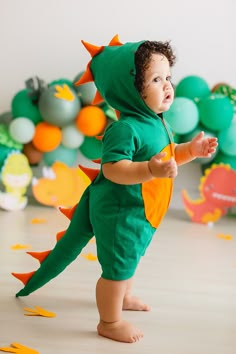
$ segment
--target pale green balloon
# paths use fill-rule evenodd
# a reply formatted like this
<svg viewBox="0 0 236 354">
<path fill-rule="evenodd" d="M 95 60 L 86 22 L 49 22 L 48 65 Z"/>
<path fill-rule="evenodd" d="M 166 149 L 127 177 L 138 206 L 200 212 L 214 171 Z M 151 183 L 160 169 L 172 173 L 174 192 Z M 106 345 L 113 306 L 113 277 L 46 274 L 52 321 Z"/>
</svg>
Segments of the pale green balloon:
<svg viewBox="0 0 236 354">
<path fill-rule="evenodd" d="M 24 117 L 18 117 L 11 121 L 9 125 L 9 132 L 11 137 L 17 142 L 24 144 L 28 143 L 32 140 L 35 133 L 35 126 L 33 122 L 29 119 Z"/>
<path fill-rule="evenodd" d="M 62 143 L 65 147 L 73 149 L 76 148 L 80 147 L 84 140 L 84 136 L 77 128 L 75 124 L 71 124 L 62 128 Z"/>
</svg>

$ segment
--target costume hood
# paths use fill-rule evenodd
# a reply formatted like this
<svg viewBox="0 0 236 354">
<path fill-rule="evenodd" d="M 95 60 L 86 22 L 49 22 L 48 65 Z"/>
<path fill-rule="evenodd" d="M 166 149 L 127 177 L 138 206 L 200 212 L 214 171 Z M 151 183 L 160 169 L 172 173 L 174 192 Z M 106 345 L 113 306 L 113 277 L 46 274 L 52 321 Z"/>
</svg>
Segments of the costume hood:
<svg viewBox="0 0 236 354">
<path fill-rule="evenodd" d="M 142 99 L 134 84 L 136 71 L 135 68 L 135 53 L 139 47 L 144 41 L 121 44 L 117 35 L 111 41 L 108 46 L 104 46 L 98 47 L 83 41 L 82 42 L 93 58 L 88 64 L 85 73 L 75 85 L 79 85 L 89 82 L 94 81 L 98 91 L 92 104 L 97 104 L 105 100 L 106 102 L 123 116 L 137 116 L 150 118 L 150 116 L 156 118 L 156 114 L 151 110 L 147 106 Z"/>
</svg>

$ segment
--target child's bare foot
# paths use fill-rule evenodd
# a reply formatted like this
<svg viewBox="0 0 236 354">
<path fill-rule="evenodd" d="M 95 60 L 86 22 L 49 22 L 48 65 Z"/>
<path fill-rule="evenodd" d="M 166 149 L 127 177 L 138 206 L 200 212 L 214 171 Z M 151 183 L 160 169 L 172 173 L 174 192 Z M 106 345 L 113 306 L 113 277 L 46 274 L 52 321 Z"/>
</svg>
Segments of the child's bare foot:
<svg viewBox="0 0 236 354">
<path fill-rule="evenodd" d="M 150 311 L 151 307 L 146 304 L 141 301 L 142 300 L 137 297 L 131 296 L 125 296 L 123 302 L 123 310 L 143 311 Z"/>
<path fill-rule="evenodd" d="M 100 321 L 97 327 L 98 334 L 105 337 L 109 338 L 113 340 L 121 342 L 132 343 L 137 341 L 143 337 L 143 333 L 138 329 L 134 327 L 129 323 L 125 321 L 119 321 L 111 323 Z"/>
</svg>

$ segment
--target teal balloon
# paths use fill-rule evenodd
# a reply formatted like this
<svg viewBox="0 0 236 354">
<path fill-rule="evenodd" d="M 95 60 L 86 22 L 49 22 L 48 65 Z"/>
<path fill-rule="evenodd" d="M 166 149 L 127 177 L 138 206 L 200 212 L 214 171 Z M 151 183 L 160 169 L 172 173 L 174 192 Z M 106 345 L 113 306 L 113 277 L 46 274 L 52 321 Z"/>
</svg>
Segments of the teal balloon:
<svg viewBox="0 0 236 354">
<path fill-rule="evenodd" d="M 77 128 L 75 124 L 71 124 L 62 128 L 62 143 L 65 147 L 74 149 L 80 147 L 84 140 L 84 136 Z"/>
<path fill-rule="evenodd" d="M 221 94 L 214 93 L 209 96 L 204 98 L 200 101 L 198 105 L 200 118 L 200 122 L 207 128 L 214 131 L 219 131 L 225 129 L 229 127 L 232 121 L 234 114 L 234 108 L 229 98 Z"/>
<path fill-rule="evenodd" d="M 171 126 L 174 133 L 179 134 L 185 134 L 193 130 L 198 125 L 199 119 L 199 114 L 197 105 L 193 101 L 188 98 L 182 97 L 176 97 L 173 102 L 169 110 L 163 113 L 164 118 Z"/>
<path fill-rule="evenodd" d="M 85 137 L 83 144 L 79 148 L 82 154 L 87 158 L 92 160 L 101 158 L 102 150 L 102 142 L 99 140 L 93 137 Z"/>
<path fill-rule="evenodd" d="M 192 75 L 193 76 L 188 76 L 184 78 L 178 83 L 176 87 L 175 92 L 176 97 L 185 97 L 193 100 L 197 103 L 200 99 L 209 95 L 211 91 L 210 90 L 208 83 L 202 78 L 201 77 Z"/>
<path fill-rule="evenodd" d="M 236 122 L 232 122 L 232 123 L 228 128 L 221 131 L 220 132 L 218 136 L 219 144 L 220 151 L 227 155 L 232 156 L 236 156 Z"/>
<path fill-rule="evenodd" d="M 67 166 L 72 167 L 76 164 L 77 157 L 78 153 L 78 149 L 71 149 L 67 148 L 62 145 L 59 145 L 59 147 L 52 151 L 44 153 L 43 157 L 43 161 L 47 166 L 51 166 L 54 162 L 59 161 L 65 163 Z"/>
<path fill-rule="evenodd" d="M 24 117 L 19 117 L 15 119 L 10 122 L 9 127 L 9 132 L 12 138 L 16 141 L 20 143 L 25 144 L 31 141 L 32 141 L 35 131 L 35 126 L 33 122 L 29 119 Z"/>
<path fill-rule="evenodd" d="M 16 151 L 16 150 L 7 146 L 0 144 L 0 172 L 1 174 L 1 170 L 4 164 L 5 160 L 10 153 L 14 151 Z"/>
<path fill-rule="evenodd" d="M 71 87 L 67 86 L 69 90 L 71 99 L 67 99 L 63 97 L 60 98 L 55 96 L 58 92 L 56 87 L 58 85 L 53 85 L 44 90 L 40 97 L 39 102 L 39 109 L 44 121 L 48 123 L 59 127 L 63 127 L 75 120 L 75 116 L 76 117 L 81 107 L 80 101 L 75 91 Z M 63 85 L 59 86 L 63 90 Z"/>
<path fill-rule="evenodd" d="M 77 86 L 75 86 L 75 84 L 81 77 L 84 73 L 84 71 L 82 71 L 75 77 L 73 81 L 74 89 L 77 93 L 78 96 L 81 101 L 83 106 L 90 105 L 91 105 L 95 96 L 97 90 L 95 85 L 94 82 L 91 82 L 87 83 Z"/>
<path fill-rule="evenodd" d="M 28 94 L 26 89 L 19 91 L 13 98 L 11 104 L 11 106 L 13 118 L 22 117 L 27 117 L 36 125 L 43 120 L 39 110 L 37 105 L 33 104 Z"/>
<path fill-rule="evenodd" d="M 215 158 L 213 162 L 217 164 L 221 163 L 225 164 L 229 164 L 232 169 L 236 170 L 236 156 L 232 156 L 224 154 L 223 152 L 219 151 Z"/>
</svg>

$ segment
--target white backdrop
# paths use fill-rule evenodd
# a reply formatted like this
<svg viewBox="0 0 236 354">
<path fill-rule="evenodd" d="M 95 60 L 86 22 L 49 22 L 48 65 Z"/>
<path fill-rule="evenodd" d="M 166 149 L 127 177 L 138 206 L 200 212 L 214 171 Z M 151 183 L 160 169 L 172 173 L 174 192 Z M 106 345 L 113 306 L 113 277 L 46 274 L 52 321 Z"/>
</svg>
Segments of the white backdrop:
<svg viewBox="0 0 236 354">
<path fill-rule="evenodd" d="M 236 0 L 177 0 L 162 1 L 158 0 L 122 0 L 115 2 L 111 0 L 90 0 L 84 1 L 74 0 L 0 0 L 0 114 L 10 109 L 11 101 L 15 93 L 24 88 L 25 79 L 36 75 L 48 82 L 63 77 L 72 79 L 84 68 L 90 58 L 79 40 L 83 39 L 97 45 L 107 44 L 114 34 L 119 34 L 121 42 L 136 41 L 144 39 L 159 40 L 171 40 L 176 52 L 178 60 L 173 71 L 173 79 L 176 84 L 184 76 L 195 74 L 203 77 L 212 86 L 216 83 L 224 81 L 231 85 L 236 86 L 236 72 L 235 68 L 236 56 L 236 31 L 235 27 L 236 9 Z"/>
<path fill-rule="evenodd" d="M 177 55 L 177 62 L 173 71 L 173 82 L 176 83 L 187 75 L 198 75 L 204 78 L 211 87 L 219 82 L 225 82 L 236 87 L 236 32 L 235 28 L 236 8 L 236 0 L 178 0 L 161 1 L 157 0 L 121 0 L 117 2 L 110 0 L 90 0 L 84 1 L 74 0 L 0 0 L 0 114 L 11 109 L 11 100 L 16 93 L 25 87 L 25 80 L 36 75 L 48 82 L 61 78 L 73 79 L 80 71 L 84 70 L 86 65 L 90 58 L 79 40 L 83 39 L 96 45 L 107 44 L 115 34 L 119 34 L 121 42 L 138 41 L 143 39 L 158 40 L 171 40 Z M 198 194 L 197 188 L 201 174 L 199 167 L 195 162 L 181 168 L 179 176 L 176 181 L 174 204 L 180 206 L 180 191 L 183 186 Z"/>
</svg>

